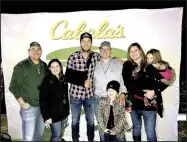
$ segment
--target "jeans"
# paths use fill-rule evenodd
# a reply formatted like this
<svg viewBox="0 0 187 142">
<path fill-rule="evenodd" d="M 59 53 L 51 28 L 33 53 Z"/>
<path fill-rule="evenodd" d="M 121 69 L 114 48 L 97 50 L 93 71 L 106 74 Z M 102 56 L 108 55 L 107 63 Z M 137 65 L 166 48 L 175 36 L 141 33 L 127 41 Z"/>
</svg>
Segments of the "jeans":
<svg viewBox="0 0 187 142">
<path fill-rule="evenodd" d="M 131 114 L 133 125 L 133 136 L 141 136 L 141 129 L 142 125 L 141 116 L 143 116 L 144 123 L 145 125 L 145 129 L 147 137 L 147 140 L 150 141 L 157 141 L 156 132 L 155 127 L 156 129 L 156 120 L 157 112 L 155 111 L 150 111 L 136 110 L 132 110 Z"/>
<path fill-rule="evenodd" d="M 20 113 L 22 121 L 22 140 L 25 141 L 42 141 L 43 137 L 44 129 L 45 128 L 44 121 L 40 112 L 40 108 L 38 107 L 33 107 L 31 106 L 27 109 L 25 109 L 21 108 Z"/>
<path fill-rule="evenodd" d="M 80 137 L 79 132 L 79 124 L 81 112 L 82 104 L 83 106 L 85 111 L 85 115 L 87 123 L 87 131 L 88 141 L 93 141 L 94 139 L 94 110 L 95 98 L 91 97 L 93 98 L 91 98 L 83 100 L 71 97 L 70 98 L 71 109 L 72 119 L 72 137 L 73 141 L 78 141 L 79 137 Z"/>
<path fill-rule="evenodd" d="M 96 94 L 94 97 L 95 97 L 95 104 L 94 111 L 97 122 L 98 122 L 97 114 L 98 112 L 98 108 L 100 100 L 100 96 L 99 98 Z M 101 129 L 98 129 L 99 131 L 100 141 L 103 142 L 105 141 L 104 135 L 103 134 L 100 130 Z"/>
<path fill-rule="evenodd" d="M 65 125 L 67 124 L 65 124 L 68 119 L 68 117 L 64 119 L 64 120 L 50 124 L 51 132 L 51 140 L 49 141 L 61 141 L 62 134 L 62 130 L 65 129 Z"/>
<path fill-rule="evenodd" d="M 99 97 L 95 95 L 94 98 L 95 96 L 95 104 L 94 111 L 96 118 L 97 122 L 98 120 L 97 115 L 98 111 L 98 107 L 100 102 L 100 97 Z"/>
</svg>

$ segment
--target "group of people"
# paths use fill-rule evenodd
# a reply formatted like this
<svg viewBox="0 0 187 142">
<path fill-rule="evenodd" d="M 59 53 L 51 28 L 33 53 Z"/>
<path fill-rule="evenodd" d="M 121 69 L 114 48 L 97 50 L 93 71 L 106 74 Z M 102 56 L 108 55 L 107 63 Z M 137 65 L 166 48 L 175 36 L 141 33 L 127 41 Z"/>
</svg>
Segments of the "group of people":
<svg viewBox="0 0 187 142">
<path fill-rule="evenodd" d="M 132 43 L 129 47 L 127 53 L 127 61 L 124 62 L 117 57 L 113 58 L 111 56 L 112 47 L 110 42 L 106 41 L 102 42 L 99 48 L 99 53 L 95 52 L 91 50 L 92 42 L 92 35 L 86 32 L 80 35 L 80 50 L 70 55 L 68 59 L 65 74 L 63 71 L 63 67 L 61 63 L 58 59 L 53 59 L 47 64 L 40 59 L 42 52 L 41 45 L 37 42 L 32 42 L 28 51 L 30 57 L 18 63 L 14 68 L 10 84 L 9 89 L 15 97 L 20 105 L 20 114 L 22 121 L 22 141 L 42 141 L 45 126 L 51 128 L 51 141 L 65 141 L 62 137 L 62 131 L 65 127 L 71 109 L 72 121 L 71 127 L 72 129 L 72 141 L 79 141 L 79 125 L 82 105 L 84 109 L 87 125 L 87 133 L 88 141 L 94 141 L 94 117 L 96 117 L 97 123 L 99 130 L 100 141 L 125 141 L 124 133 L 131 128 L 128 122 L 126 112 L 131 114 L 133 127 L 132 128 L 134 141 L 141 141 L 141 129 L 142 125 L 141 116 L 143 116 L 147 138 L 148 141 L 157 141 L 156 130 L 155 131 L 157 113 L 163 118 L 163 102 L 161 92 L 171 85 L 175 80 L 175 72 L 168 62 L 162 60 L 160 51 L 156 49 L 151 49 L 145 54 L 139 43 Z M 130 104 L 131 109 L 126 109 L 127 105 L 127 99 Z M 69 82 L 70 88 L 67 87 Z"/>
</svg>

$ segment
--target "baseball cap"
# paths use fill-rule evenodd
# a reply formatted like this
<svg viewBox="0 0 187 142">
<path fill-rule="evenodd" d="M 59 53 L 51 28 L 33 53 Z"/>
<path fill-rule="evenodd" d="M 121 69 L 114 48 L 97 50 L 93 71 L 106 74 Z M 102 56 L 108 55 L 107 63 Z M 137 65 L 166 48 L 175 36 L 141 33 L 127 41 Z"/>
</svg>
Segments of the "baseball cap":
<svg viewBox="0 0 187 142">
<path fill-rule="evenodd" d="M 101 43 L 99 48 L 101 48 L 105 46 L 112 48 L 111 47 L 111 43 L 107 41 L 105 41 Z"/>
<path fill-rule="evenodd" d="M 80 41 L 84 38 L 89 38 L 92 42 L 92 35 L 90 33 L 86 32 L 84 33 L 82 33 L 80 37 Z"/>
</svg>

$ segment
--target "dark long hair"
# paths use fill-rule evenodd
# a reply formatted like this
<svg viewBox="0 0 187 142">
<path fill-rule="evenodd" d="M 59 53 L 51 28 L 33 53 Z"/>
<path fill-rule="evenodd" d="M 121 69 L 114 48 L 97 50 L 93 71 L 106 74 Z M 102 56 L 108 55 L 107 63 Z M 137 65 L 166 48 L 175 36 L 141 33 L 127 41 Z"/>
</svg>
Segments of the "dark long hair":
<svg viewBox="0 0 187 142">
<path fill-rule="evenodd" d="M 63 67 L 60 61 L 58 60 L 60 59 L 52 59 L 48 64 L 48 71 L 47 75 L 51 75 L 52 74 L 50 70 L 49 69 L 52 63 L 57 62 L 59 64 L 60 68 L 61 72 L 60 70 L 59 78 L 61 78 L 63 75 Z"/>
<path fill-rule="evenodd" d="M 130 62 L 131 60 L 131 62 L 135 68 L 137 67 L 137 63 L 136 63 L 131 59 L 130 54 L 130 49 L 134 46 L 136 46 L 140 51 L 141 61 L 140 66 L 140 70 L 143 70 L 144 69 L 146 64 L 145 63 L 145 53 L 143 49 L 139 43 L 135 42 L 136 43 L 132 43 L 128 48 L 127 53 L 127 58 Z"/>
<path fill-rule="evenodd" d="M 127 54 L 127 59 L 131 61 L 131 62 L 135 62 L 131 59 L 130 54 L 130 49 L 134 46 L 135 46 L 140 50 L 140 54 L 142 63 L 145 63 L 145 54 L 143 50 L 143 49 L 139 43 L 133 43 L 128 47 Z"/>
</svg>

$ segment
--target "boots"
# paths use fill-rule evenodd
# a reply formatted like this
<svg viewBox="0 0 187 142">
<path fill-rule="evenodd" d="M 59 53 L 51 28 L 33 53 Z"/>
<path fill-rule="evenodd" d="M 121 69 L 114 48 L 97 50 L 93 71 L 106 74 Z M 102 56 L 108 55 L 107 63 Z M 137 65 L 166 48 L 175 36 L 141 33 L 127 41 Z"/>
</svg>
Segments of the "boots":
<svg viewBox="0 0 187 142">
<path fill-rule="evenodd" d="M 133 140 L 135 141 L 139 141 L 140 142 L 141 140 L 141 136 L 133 136 Z"/>
<path fill-rule="evenodd" d="M 66 142 L 65 141 L 62 137 L 61 140 L 62 142 Z"/>
</svg>

